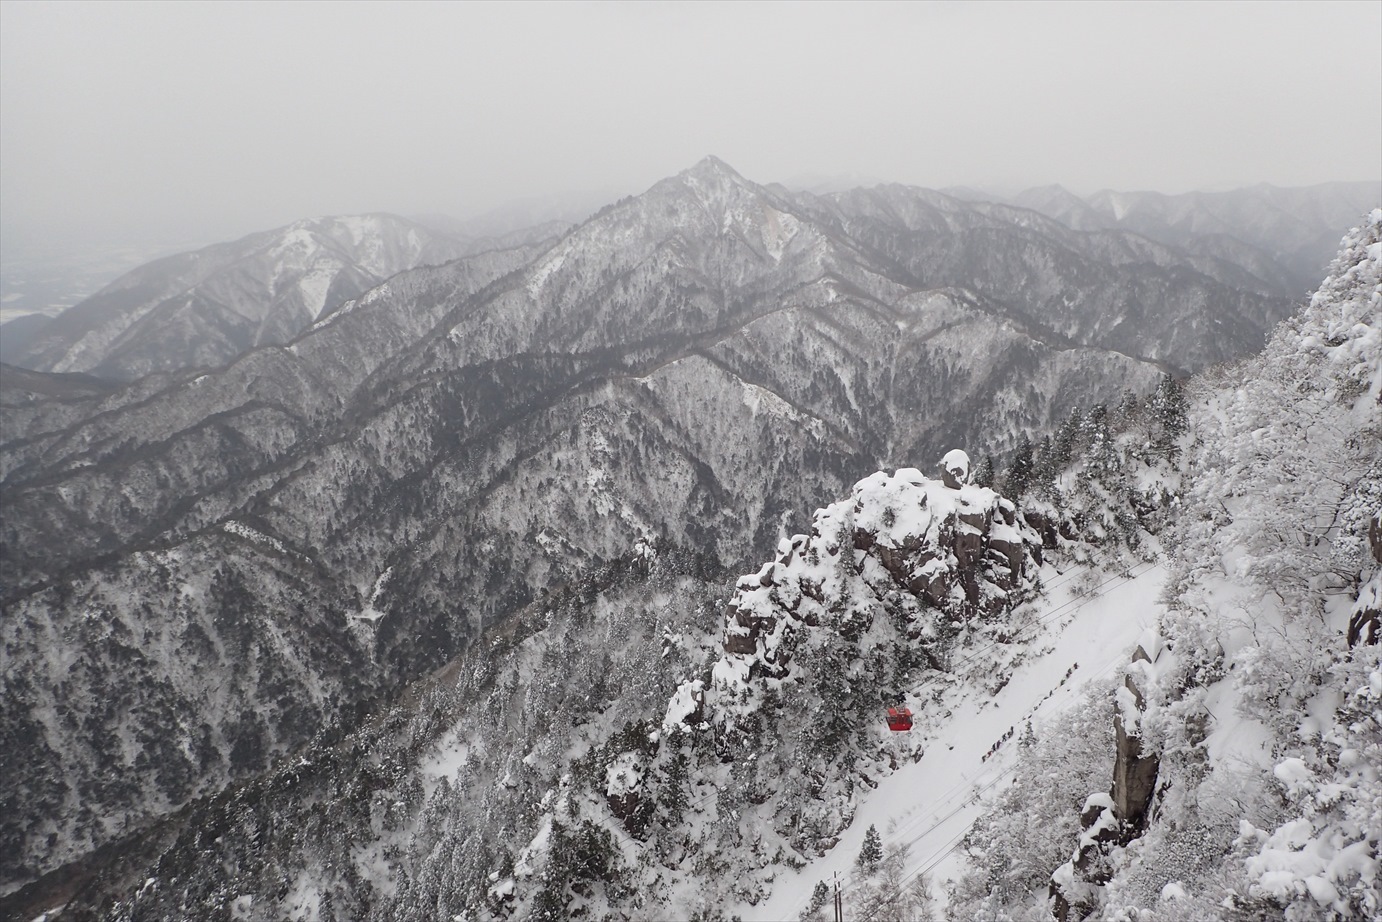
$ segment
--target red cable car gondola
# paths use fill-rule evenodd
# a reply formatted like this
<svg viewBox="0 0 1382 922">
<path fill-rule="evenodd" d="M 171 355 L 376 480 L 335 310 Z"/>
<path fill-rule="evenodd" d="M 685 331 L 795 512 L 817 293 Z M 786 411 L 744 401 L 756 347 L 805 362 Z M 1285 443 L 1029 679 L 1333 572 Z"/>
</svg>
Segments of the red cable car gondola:
<svg viewBox="0 0 1382 922">
<path fill-rule="evenodd" d="M 888 707 L 887 712 L 887 720 L 890 731 L 908 731 L 912 729 L 913 725 L 912 712 L 907 708 Z"/>
</svg>

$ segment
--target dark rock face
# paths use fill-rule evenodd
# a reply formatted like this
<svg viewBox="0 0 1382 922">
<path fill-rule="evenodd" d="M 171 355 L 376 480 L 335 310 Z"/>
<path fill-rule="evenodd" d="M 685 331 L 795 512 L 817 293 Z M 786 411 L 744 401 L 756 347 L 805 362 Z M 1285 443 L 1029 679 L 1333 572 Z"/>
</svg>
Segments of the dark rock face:
<svg viewBox="0 0 1382 922">
<path fill-rule="evenodd" d="M 1145 830 L 1157 782 L 1159 760 L 1155 755 L 1143 755 L 1140 724 L 1146 698 L 1131 674 L 1116 696 L 1114 719 L 1116 739 L 1116 755 L 1111 792 L 1090 795 L 1081 814 L 1081 839 L 1071 860 L 1053 874 L 1049 889 L 1053 916 L 1059 922 L 1083 919 L 1095 906 L 1096 889 L 1109 878 L 1100 860 L 1110 847 L 1126 845 Z M 1153 666 L 1163 653 L 1160 639 L 1149 635 L 1140 642 L 1131 660 L 1134 665 L 1141 663 Z"/>
<path fill-rule="evenodd" d="M 1382 642 L 1382 510 L 1378 510 L 1370 521 L 1368 534 L 1372 558 L 1374 562 L 1373 571 L 1370 578 L 1365 578 L 1351 616 L 1347 634 L 1348 645 L 1352 647 L 1362 644 L 1374 644 Z"/>
<path fill-rule="evenodd" d="M 637 791 L 629 791 L 619 796 L 606 796 L 606 802 L 615 816 L 622 821 L 627 821 L 633 817 L 642 801 L 641 797 Z"/>
<path fill-rule="evenodd" d="M 1060 922 L 1083 919 L 1093 907 L 1092 898 L 1093 888 L 1107 880 L 1107 874 L 1098 865 L 1104 850 L 1120 841 L 1120 829 L 1113 804 L 1109 795 L 1097 794 L 1088 798 L 1080 815 L 1082 832 L 1080 841 L 1073 859 L 1055 873 L 1048 889 L 1054 918 Z"/>
<path fill-rule="evenodd" d="M 1116 757 L 1111 795 L 1114 805 L 1114 814 L 1129 839 L 1136 837 L 1145 829 L 1148 811 L 1156 785 L 1159 763 L 1157 756 L 1143 756 L 1141 735 L 1137 727 L 1129 727 L 1125 722 L 1124 707 L 1120 706 L 1115 711 Z M 1145 706 L 1145 699 L 1131 676 L 1125 680 L 1125 688 L 1131 698 L 1133 713 L 1139 715 Z M 1151 657 L 1140 645 L 1133 655 L 1132 662 L 1151 662 Z"/>
<path fill-rule="evenodd" d="M 633 831 L 637 824 L 636 819 L 640 805 L 643 803 L 642 784 L 644 765 L 635 753 L 624 753 L 616 757 L 607 770 L 605 792 L 605 800 L 611 811 L 629 831 Z"/>
<path fill-rule="evenodd" d="M 609 804 L 609 811 L 622 821 L 631 820 L 638 810 L 638 806 L 643 800 L 637 791 L 630 791 L 623 795 L 612 798 L 605 798 L 605 803 Z"/>
<path fill-rule="evenodd" d="M 1369 542 L 1373 560 L 1378 566 L 1382 566 L 1382 509 L 1373 515 L 1369 525 Z"/>
<path fill-rule="evenodd" d="M 754 652 L 757 645 L 757 640 L 763 631 L 763 624 L 756 620 L 740 617 L 737 609 L 732 611 L 730 615 L 738 626 L 745 628 L 743 633 L 729 634 L 724 641 L 724 652 L 735 654 L 746 655 Z"/>
<path fill-rule="evenodd" d="M 1352 647 L 1361 644 L 1377 644 L 1382 637 L 1382 610 L 1373 605 L 1366 605 L 1358 608 L 1351 616 L 1347 637 L 1348 646 Z"/>
</svg>

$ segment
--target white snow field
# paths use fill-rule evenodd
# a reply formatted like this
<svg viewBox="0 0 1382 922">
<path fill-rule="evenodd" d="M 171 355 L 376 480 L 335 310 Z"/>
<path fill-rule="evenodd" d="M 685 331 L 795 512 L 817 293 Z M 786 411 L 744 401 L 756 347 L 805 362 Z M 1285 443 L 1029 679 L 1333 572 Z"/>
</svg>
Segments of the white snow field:
<svg viewBox="0 0 1382 922">
<path fill-rule="evenodd" d="M 844 892 L 844 918 L 851 918 L 849 881 L 867 829 L 875 824 L 885 846 L 910 846 L 904 885 L 922 873 L 930 877 L 932 897 L 943 903 L 945 884 L 962 871 L 957 846 L 985 808 L 983 802 L 1011 782 L 1018 739 L 1029 716 L 1037 735 L 1045 722 L 1078 699 L 1080 687 L 1092 679 L 1107 676 L 1128 662 L 1140 635 L 1155 626 L 1160 607 L 1157 602 L 1166 574 L 1160 563 L 1135 566 L 1128 575 L 1103 572 L 1092 594 L 1080 596 L 1076 587 L 1087 586 L 1085 567 L 1071 567 L 1062 574 L 1048 564 L 1041 571 L 1048 597 L 1016 616 L 1027 619 L 1033 610 L 1043 625 L 1008 684 L 990 698 L 977 683 L 965 683 L 964 695 L 951 705 L 951 715 L 924 744 L 925 753 L 917 762 L 905 761 L 872 792 L 861 786 L 861 798 L 853 821 L 831 852 L 798 870 L 783 867 L 769 899 L 755 906 L 743 904 L 732 909 L 747 922 L 776 922 L 795 919 L 806 907 L 817 881 L 832 881 L 837 872 Z M 936 707 L 913 691 L 907 704 L 915 712 Z M 992 757 L 983 757 L 1011 728 L 1013 732 Z M 920 719 L 913 733 L 924 731 Z"/>
</svg>

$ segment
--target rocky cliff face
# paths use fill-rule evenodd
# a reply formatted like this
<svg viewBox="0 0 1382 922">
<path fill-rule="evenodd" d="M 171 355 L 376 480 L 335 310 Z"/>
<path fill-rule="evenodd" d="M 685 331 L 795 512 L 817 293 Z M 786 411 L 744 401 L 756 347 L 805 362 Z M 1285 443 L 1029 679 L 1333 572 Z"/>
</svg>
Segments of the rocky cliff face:
<svg viewBox="0 0 1382 922">
<path fill-rule="evenodd" d="M 1113 876 L 1107 857 L 1111 849 L 1123 846 L 1141 834 L 1151 820 L 1150 813 L 1158 781 L 1159 755 L 1144 751 L 1142 724 L 1147 701 L 1144 689 L 1152 687 L 1159 672 L 1166 672 L 1171 658 L 1160 637 L 1149 631 L 1139 642 L 1132 655 L 1130 673 L 1116 693 L 1114 710 L 1115 758 L 1112 782 L 1109 793 L 1096 792 L 1087 799 L 1081 814 L 1082 834 L 1072 859 L 1053 873 L 1049 891 L 1052 901 L 1052 913 L 1057 922 L 1085 918 L 1097 904 L 1097 888 Z"/>
<path fill-rule="evenodd" d="M 1204 331 L 1207 339 L 1174 364 L 1196 364 L 1244 346 L 1212 319 L 1273 316 L 1276 298 L 1202 271 L 1180 252 L 1139 241 L 1072 233 L 1021 209 L 985 210 L 916 190 L 888 189 L 824 199 L 763 189 L 711 159 L 595 216 L 554 243 L 489 252 L 394 276 L 320 319 L 285 345 L 257 347 L 217 371 L 152 374 L 116 390 L 85 389 L 4 404 L 0 575 L 5 653 L 4 797 L 22 807 L 0 819 L 4 880 L 20 881 L 270 761 L 328 721 L 446 661 L 486 627 L 645 540 L 701 550 L 722 566 L 742 566 L 777 539 L 792 511 L 841 491 L 863 471 L 899 467 L 958 443 L 1001 450 L 1019 429 L 1046 428 L 1073 408 L 1153 386 L 1168 355 L 1151 337 L 1137 338 L 1143 320 Z M 967 486 L 948 507 L 944 559 L 866 532 L 840 535 L 896 587 L 918 586 L 983 618 L 1023 568 L 1010 509 Z M 896 485 L 933 502 L 929 485 Z M 1114 296 L 1129 313 L 1103 310 Z"/>
<path fill-rule="evenodd" d="M 802 641 L 795 635 L 828 621 L 830 613 L 850 608 L 853 632 L 866 633 L 883 598 L 900 589 L 915 601 L 897 610 L 909 640 L 935 634 L 935 621 L 922 613 L 932 609 L 951 621 L 996 617 L 1029 596 L 1041 550 L 1039 537 L 1022 519 L 1015 506 L 991 490 L 968 484 L 968 461 L 963 452 L 953 452 L 945 459 L 953 463 L 940 480 L 930 480 L 915 469 L 901 469 L 892 477 L 880 472 L 855 485 L 852 498 L 817 512 L 810 535 L 798 535 L 780 544 L 778 558 L 740 581 L 727 607 L 722 672 L 752 679 L 761 676 L 781 679 L 790 673 L 792 652 Z"/>
<path fill-rule="evenodd" d="M 1365 569 L 1364 576 L 1350 619 L 1347 640 L 1350 647 L 1359 644 L 1376 644 L 1382 641 L 1382 510 L 1378 510 L 1369 524 L 1368 543 L 1371 554 L 1371 566 Z"/>
<path fill-rule="evenodd" d="M 990 489 L 970 485 L 967 457 L 952 450 L 931 479 L 912 468 L 876 473 L 856 484 L 848 498 L 815 511 L 810 532 L 780 541 L 776 557 L 740 580 L 725 607 L 719 657 L 704 676 L 683 682 L 668 702 L 657 747 L 645 760 L 656 768 L 689 758 L 692 775 L 714 777 L 731 764 L 717 809 L 720 823 L 742 818 L 757 831 L 753 844 L 726 873 L 727 886 L 742 899 L 757 899 L 770 890 L 774 863 L 789 855 L 823 855 L 853 819 L 859 785 L 870 786 L 906 758 L 918 758 L 947 714 L 942 686 L 1001 688 L 1022 648 L 1019 606 L 1035 596 L 1040 540 L 1013 504 Z M 878 737 L 885 706 L 905 706 L 915 712 L 918 731 L 883 743 Z M 951 664 L 965 656 L 984 658 L 986 667 L 961 676 Z"/>
</svg>

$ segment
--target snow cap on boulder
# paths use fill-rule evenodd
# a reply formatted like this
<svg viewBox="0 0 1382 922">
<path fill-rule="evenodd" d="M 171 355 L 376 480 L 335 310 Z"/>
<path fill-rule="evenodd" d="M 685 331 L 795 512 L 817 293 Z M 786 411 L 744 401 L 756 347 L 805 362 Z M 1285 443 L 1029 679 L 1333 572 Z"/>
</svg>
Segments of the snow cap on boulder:
<svg viewBox="0 0 1382 922">
<path fill-rule="evenodd" d="M 954 449 L 946 453 L 941 462 L 942 478 L 945 485 L 951 489 L 958 489 L 969 482 L 970 470 L 970 460 L 966 452 L 960 449 Z"/>
</svg>

